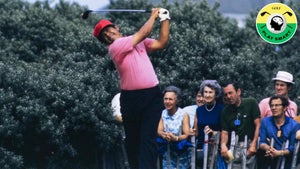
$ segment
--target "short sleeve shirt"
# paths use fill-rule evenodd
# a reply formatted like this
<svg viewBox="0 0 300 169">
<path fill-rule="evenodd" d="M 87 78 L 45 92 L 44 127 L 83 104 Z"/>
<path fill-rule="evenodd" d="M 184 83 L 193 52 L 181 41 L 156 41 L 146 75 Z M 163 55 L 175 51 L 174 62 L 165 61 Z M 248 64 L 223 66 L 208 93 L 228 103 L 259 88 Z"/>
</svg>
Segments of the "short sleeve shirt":
<svg viewBox="0 0 300 169">
<path fill-rule="evenodd" d="M 255 130 L 255 125 L 254 121 L 258 118 L 260 118 L 260 112 L 257 101 L 253 98 L 243 98 L 239 107 L 235 107 L 235 105 L 226 105 L 222 112 L 221 117 L 221 126 L 222 130 L 224 130 L 228 132 L 235 131 L 238 136 L 240 141 L 243 141 L 246 134 L 249 139 L 253 139 Z"/>
<path fill-rule="evenodd" d="M 188 113 L 190 121 L 190 128 L 193 128 L 194 126 L 194 118 L 196 114 L 196 110 L 198 107 L 198 105 L 189 105 L 191 106 L 187 106 L 183 108 L 183 111 L 187 113 Z"/>
<path fill-rule="evenodd" d="M 120 88 L 123 90 L 136 90 L 150 88 L 158 85 L 159 82 L 154 70 L 153 66 L 147 53 L 151 49 L 154 39 L 147 38 L 138 44 L 133 48 L 133 36 L 127 36 L 129 37 L 124 37 L 116 39 L 108 48 L 108 51 L 112 59 L 119 74 L 120 78 Z"/>
<path fill-rule="evenodd" d="M 261 114 L 261 118 L 272 116 L 272 113 L 270 108 L 269 103 L 270 98 L 266 98 L 262 100 L 261 100 L 259 104 L 259 106 Z M 285 113 L 286 116 L 290 117 L 294 118 L 293 117 L 297 116 L 298 110 L 297 104 L 289 99 L 288 98 L 289 104 L 287 108 L 287 111 Z"/>
</svg>

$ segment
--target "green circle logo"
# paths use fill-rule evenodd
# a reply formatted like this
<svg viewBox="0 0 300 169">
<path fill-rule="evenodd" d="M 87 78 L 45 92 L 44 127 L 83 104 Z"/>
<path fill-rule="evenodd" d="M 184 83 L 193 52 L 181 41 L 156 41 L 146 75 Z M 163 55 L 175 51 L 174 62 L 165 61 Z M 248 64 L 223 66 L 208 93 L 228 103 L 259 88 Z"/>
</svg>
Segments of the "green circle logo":
<svg viewBox="0 0 300 169">
<path fill-rule="evenodd" d="M 286 42 L 291 39 L 294 35 L 297 29 L 297 20 L 296 16 L 294 12 L 291 8 L 284 4 L 280 3 L 271 3 L 262 8 L 259 12 L 256 19 L 256 27 L 257 31 L 262 39 L 269 43 L 274 44 L 281 44 Z"/>
</svg>

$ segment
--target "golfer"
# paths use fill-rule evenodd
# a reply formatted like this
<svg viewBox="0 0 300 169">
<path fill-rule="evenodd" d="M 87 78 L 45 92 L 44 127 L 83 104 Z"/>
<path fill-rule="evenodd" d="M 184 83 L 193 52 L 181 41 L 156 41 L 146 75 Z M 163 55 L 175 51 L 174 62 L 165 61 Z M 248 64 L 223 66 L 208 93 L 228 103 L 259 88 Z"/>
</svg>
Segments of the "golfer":
<svg viewBox="0 0 300 169">
<path fill-rule="evenodd" d="M 108 51 L 120 76 L 120 83 L 121 93 L 120 100 L 121 110 L 126 137 L 126 148 L 131 169 L 152 169 L 156 168 L 157 158 L 157 149 L 156 140 L 158 123 L 163 109 L 163 98 L 159 86 L 158 88 L 159 83 L 158 79 L 148 55 L 148 52 L 164 49 L 167 45 L 169 38 L 169 11 L 162 8 L 153 8 L 151 14 L 151 15 L 144 25 L 134 34 L 130 36 L 124 36 L 120 33 L 120 29 L 110 21 L 106 20 L 100 20 L 96 25 L 94 29 L 94 36 L 108 46 Z M 160 20 L 160 33 L 158 39 L 154 39 L 148 38 L 158 17 Z"/>
</svg>

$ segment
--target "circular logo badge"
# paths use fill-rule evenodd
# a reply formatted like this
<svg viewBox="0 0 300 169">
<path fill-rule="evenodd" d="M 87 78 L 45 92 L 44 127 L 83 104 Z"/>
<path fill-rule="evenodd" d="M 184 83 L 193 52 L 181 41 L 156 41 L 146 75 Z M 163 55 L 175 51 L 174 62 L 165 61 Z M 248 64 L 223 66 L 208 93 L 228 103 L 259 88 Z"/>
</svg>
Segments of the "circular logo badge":
<svg viewBox="0 0 300 169">
<path fill-rule="evenodd" d="M 280 3 L 271 3 L 262 8 L 259 12 L 256 19 L 256 27 L 257 31 L 262 39 L 269 43 L 274 44 L 281 44 L 286 42 L 292 38 L 295 33 L 297 29 L 297 20 L 296 16 L 294 12 L 291 8 L 284 4 Z"/>
</svg>

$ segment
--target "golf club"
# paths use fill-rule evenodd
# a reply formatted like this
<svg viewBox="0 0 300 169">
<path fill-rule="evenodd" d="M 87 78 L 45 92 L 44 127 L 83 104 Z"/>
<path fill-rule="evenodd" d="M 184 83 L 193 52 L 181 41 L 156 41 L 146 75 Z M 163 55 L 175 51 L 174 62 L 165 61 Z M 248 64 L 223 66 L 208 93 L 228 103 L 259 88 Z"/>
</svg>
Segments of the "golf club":
<svg viewBox="0 0 300 169">
<path fill-rule="evenodd" d="M 126 9 L 105 9 L 103 10 L 87 10 L 81 14 L 82 19 L 87 19 L 90 13 L 95 12 L 93 13 L 108 12 L 136 12 L 149 13 L 152 11 L 150 10 L 142 10 Z"/>
<path fill-rule="evenodd" d="M 266 11 L 263 12 L 259 15 L 264 16 L 266 14 L 272 15 L 268 12 Z"/>
<path fill-rule="evenodd" d="M 282 14 L 283 15 L 287 14 L 286 13 L 290 16 L 294 15 L 290 12 L 288 11 Z"/>
</svg>

